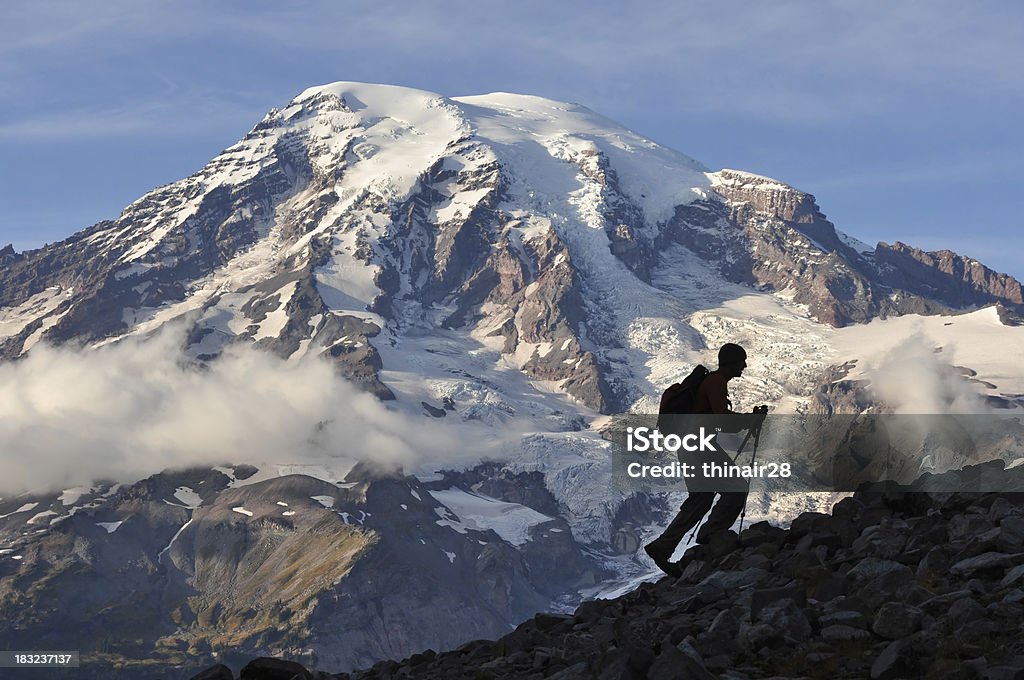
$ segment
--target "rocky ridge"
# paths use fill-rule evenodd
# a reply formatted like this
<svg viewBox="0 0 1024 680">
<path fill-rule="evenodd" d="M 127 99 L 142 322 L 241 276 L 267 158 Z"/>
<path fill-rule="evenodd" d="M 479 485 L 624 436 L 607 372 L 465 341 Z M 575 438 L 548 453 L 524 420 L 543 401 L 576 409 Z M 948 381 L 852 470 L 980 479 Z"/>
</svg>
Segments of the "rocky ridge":
<svg viewBox="0 0 1024 680">
<path fill-rule="evenodd" d="M 883 483 L 864 487 L 835 505 L 831 514 L 804 513 L 785 529 L 758 522 L 733 539 L 691 549 L 684 556 L 682 577 L 644 584 L 620 599 L 587 601 L 571 615 L 540 614 L 497 641 L 476 641 L 447 652 L 424 651 L 402 661 L 387 661 L 351 674 L 312 673 L 291 665 L 292 674 L 267 672 L 268 660 L 253 661 L 242 673 L 241 678 L 335 678 L 349 680 L 380 678 L 638 678 L 876 678 L 944 677 L 953 678 L 1017 678 L 1024 674 L 1024 476 L 1020 467 L 1004 471 L 1001 461 L 922 478 L 908 487 Z M 1013 493 L 966 493 L 957 490 L 988 475 L 998 475 Z M 233 678 L 226 667 L 216 667 L 193 678 Z"/>
<path fill-rule="evenodd" d="M 879 243 L 873 248 L 839 232 L 819 208 L 813 196 L 772 179 L 734 170 L 724 170 L 711 174 L 713 196 L 677 207 L 667 235 L 712 262 L 726 279 L 775 291 L 790 291 L 794 302 L 808 305 L 810 314 L 820 322 L 835 326 L 866 322 L 872 318 L 908 314 L 935 314 L 1001 302 L 1019 313 L 1024 307 L 1020 284 L 1012 277 L 994 272 L 975 260 L 948 251 L 928 252 L 898 242 L 894 245 Z"/>
</svg>

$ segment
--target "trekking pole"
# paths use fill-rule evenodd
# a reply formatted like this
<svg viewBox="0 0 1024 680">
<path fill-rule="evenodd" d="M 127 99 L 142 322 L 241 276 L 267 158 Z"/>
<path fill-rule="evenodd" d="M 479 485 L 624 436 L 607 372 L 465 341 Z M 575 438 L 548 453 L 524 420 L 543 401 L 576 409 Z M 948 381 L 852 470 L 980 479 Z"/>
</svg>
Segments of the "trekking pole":
<svg viewBox="0 0 1024 680">
<path fill-rule="evenodd" d="M 758 448 L 763 421 L 752 430 L 748 430 L 748 435 L 754 430 L 754 443 L 751 458 L 751 468 L 754 469 L 756 455 Z M 746 508 L 750 490 L 751 479 L 749 476 L 746 481 L 747 483 L 747 491 L 744 498 L 743 507 L 741 511 L 738 535 L 742 533 Z M 740 456 L 737 453 L 737 458 Z"/>
<path fill-rule="evenodd" d="M 737 453 L 732 458 L 732 462 L 736 462 L 739 458 L 742 452 L 749 440 L 752 434 L 753 429 L 749 429 L 746 434 L 740 446 L 737 450 Z"/>
</svg>

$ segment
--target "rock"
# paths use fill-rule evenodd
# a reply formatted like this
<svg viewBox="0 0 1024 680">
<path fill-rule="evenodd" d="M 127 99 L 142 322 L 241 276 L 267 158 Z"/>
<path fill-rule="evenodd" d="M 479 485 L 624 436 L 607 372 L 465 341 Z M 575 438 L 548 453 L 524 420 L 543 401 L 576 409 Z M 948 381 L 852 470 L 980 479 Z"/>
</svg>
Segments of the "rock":
<svg viewBox="0 0 1024 680">
<path fill-rule="evenodd" d="M 281 659 L 266 657 L 261 657 L 250 662 L 240 670 L 239 680 L 294 680 L 297 676 L 303 680 L 313 680 L 312 674 L 299 663 Z"/>
<path fill-rule="evenodd" d="M 1006 497 L 1000 496 L 995 499 L 989 508 L 989 516 L 997 521 L 1003 518 L 1013 515 L 1020 515 L 1018 506 L 1013 503 Z"/>
<path fill-rule="evenodd" d="M 961 555 L 964 557 L 979 555 L 986 552 L 998 552 L 999 539 L 1003 531 L 999 527 L 995 527 L 983 533 L 969 538 L 967 544 Z"/>
<path fill-rule="evenodd" d="M 992 520 L 988 516 L 959 514 L 949 520 L 948 525 L 949 536 L 951 541 L 963 540 L 978 536 L 993 528 Z"/>
<path fill-rule="evenodd" d="M 975 596 L 979 597 L 988 593 L 989 589 L 987 582 L 979 578 L 972 578 L 963 585 Z"/>
<path fill-rule="evenodd" d="M 952 591 L 938 595 L 924 601 L 918 606 L 923 610 L 934 613 L 944 612 L 948 608 L 950 604 L 961 598 L 970 598 L 972 595 L 971 591 L 966 589 L 959 589 L 961 590 Z"/>
<path fill-rule="evenodd" d="M 716 571 L 704 579 L 699 585 L 714 585 L 726 592 L 758 584 L 765 580 L 769 574 L 765 569 L 757 568 L 751 568 L 738 571 Z"/>
<path fill-rule="evenodd" d="M 829 568 L 821 567 L 812 574 L 805 576 L 804 580 L 808 588 L 808 596 L 820 602 L 828 602 L 844 595 L 846 591 L 846 580 L 835 573 Z"/>
<path fill-rule="evenodd" d="M 709 657 L 706 661 L 706 665 L 709 670 L 715 673 L 722 673 L 732 666 L 733 662 L 732 657 L 728 654 L 719 654 Z M 730 677 L 728 676 L 719 676 L 722 677 Z"/>
<path fill-rule="evenodd" d="M 192 677 L 190 680 L 234 680 L 234 674 L 228 667 L 222 664 L 218 663 Z"/>
<path fill-rule="evenodd" d="M 819 624 L 822 628 L 833 625 L 840 625 L 863 629 L 867 629 L 867 621 L 863 614 L 857 611 L 845 610 L 825 614 L 819 617 Z"/>
<path fill-rule="evenodd" d="M 685 554 L 679 562 L 682 569 L 679 580 L 683 582 L 691 582 L 709 574 L 711 572 L 711 568 L 708 562 L 699 559 L 689 560 Z"/>
<path fill-rule="evenodd" d="M 431 661 L 436 658 L 437 654 L 433 650 L 429 649 L 422 652 L 412 655 L 408 660 L 409 665 L 415 667 Z"/>
<path fill-rule="evenodd" d="M 552 675 L 548 676 L 550 680 L 590 680 L 594 677 L 588 666 L 587 661 L 580 661 Z"/>
<path fill-rule="evenodd" d="M 737 636 L 737 640 L 740 646 L 746 651 L 748 655 L 755 655 L 759 654 L 762 648 L 775 644 L 779 640 L 778 632 L 770 625 L 764 623 L 750 624 L 744 622 Z"/>
<path fill-rule="evenodd" d="M 870 639 L 872 635 L 866 630 L 846 625 L 837 624 L 826 626 L 821 629 L 820 636 L 823 640 L 840 643 Z"/>
<path fill-rule="evenodd" d="M 698 680 L 715 680 L 715 676 L 709 672 L 703 664 L 698 662 L 692 657 L 675 647 L 667 647 L 657 656 L 647 671 L 646 680 L 676 680 L 683 678 Z"/>
<path fill-rule="evenodd" d="M 947 548 L 943 546 L 937 546 L 932 548 L 927 552 L 918 565 L 916 573 L 918 579 L 928 581 L 945 577 L 949 571 L 950 562 Z"/>
<path fill-rule="evenodd" d="M 737 534 L 730 530 L 722 531 L 705 536 L 699 531 L 696 539 L 706 551 L 706 555 L 710 558 L 716 560 L 723 557 L 731 555 L 738 551 L 741 547 L 741 543 Z"/>
<path fill-rule="evenodd" d="M 534 623 L 538 631 L 546 632 L 564 624 L 569 624 L 574 621 L 573 615 L 567 615 L 544 613 L 540 613 L 534 619 Z"/>
<path fill-rule="evenodd" d="M 958 631 L 966 625 L 976 620 L 987 618 L 987 610 L 979 603 L 971 597 L 962 597 L 954 602 L 950 607 L 945 617 L 947 627 L 952 631 Z"/>
<path fill-rule="evenodd" d="M 997 544 L 1003 551 L 1010 552 L 1020 551 L 1024 546 L 1024 517 L 1018 516 L 1009 516 L 1004 518 L 1000 521 L 999 528 L 1000 532 L 997 540 Z"/>
<path fill-rule="evenodd" d="M 758 612 L 756 620 L 771 627 L 777 636 L 787 643 L 792 644 L 799 643 L 810 637 L 812 629 L 805 613 L 792 598 L 773 601 Z"/>
<path fill-rule="evenodd" d="M 988 680 L 990 676 L 988 672 L 988 662 L 986 658 L 982 657 L 968 660 L 962 662 L 961 667 L 962 672 L 966 672 L 968 677 L 981 678 Z"/>
<path fill-rule="evenodd" d="M 1018 662 L 1018 664 L 1013 666 L 1006 665 L 992 666 L 988 667 L 985 676 L 986 680 L 1024 680 L 1024 663 Z"/>
<path fill-rule="evenodd" d="M 738 633 L 741 624 L 740 620 L 731 609 L 727 609 L 718 613 L 707 631 L 712 634 L 733 637 Z"/>
<path fill-rule="evenodd" d="M 908 567 L 895 561 L 869 557 L 862 560 L 847 573 L 847 577 L 857 589 L 857 594 L 872 607 L 876 607 L 887 601 L 901 598 L 913 580 L 914 572 Z"/>
<path fill-rule="evenodd" d="M 255 475 L 260 470 L 256 467 L 249 464 L 240 464 L 232 466 L 234 475 L 236 480 L 245 480 Z"/>
<path fill-rule="evenodd" d="M 447 416 L 447 410 L 443 408 L 439 408 L 432 405 L 425 401 L 421 401 L 421 406 L 428 415 L 437 418 L 441 418 Z"/>
<path fill-rule="evenodd" d="M 750 618 L 752 622 L 757 620 L 764 609 L 782 600 L 792 600 L 798 608 L 806 605 L 806 589 L 798 584 L 781 588 L 761 589 L 753 591 L 750 614 Z"/>
<path fill-rule="evenodd" d="M 881 606 L 876 615 L 872 625 L 872 631 L 884 639 L 894 640 L 909 636 L 920 629 L 923 613 L 920 609 L 897 602 L 889 602 Z"/>
<path fill-rule="evenodd" d="M 746 548 L 751 548 L 766 544 L 781 546 L 786 539 L 787 534 L 786 530 L 772 525 L 765 521 L 761 521 L 750 526 L 740 534 L 741 545 Z"/>
<path fill-rule="evenodd" d="M 703 658 L 693 644 L 694 638 L 691 636 L 679 642 L 675 647 L 702 667 L 705 666 Z"/>
<path fill-rule="evenodd" d="M 852 547 L 855 553 L 865 556 L 872 556 L 884 559 L 894 559 L 903 554 L 907 543 L 907 526 L 905 522 L 898 522 L 889 526 L 867 527 L 853 543 Z"/>
<path fill-rule="evenodd" d="M 1024 590 L 1018 588 L 1012 591 L 1011 591 L 1005 595 L 1002 601 L 1007 604 L 1019 604 L 1024 602 Z"/>
<path fill-rule="evenodd" d="M 831 515 L 815 512 L 803 512 L 791 522 L 787 539 L 791 542 L 811 533 L 816 533 L 820 535 L 827 535 L 834 534 L 831 527 L 833 520 Z"/>
<path fill-rule="evenodd" d="M 892 680 L 905 677 L 917 677 L 911 673 L 912 669 L 906 658 L 905 649 L 906 645 L 903 641 L 899 640 L 889 644 L 876 659 L 872 664 L 870 671 L 870 677 L 874 680 Z"/>
<path fill-rule="evenodd" d="M 977 556 L 961 560 L 952 565 L 950 572 L 953 576 L 964 577 L 970 577 L 979 574 L 991 575 L 996 573 L 1001 574 L 1020 560 L 1020 556 L 1013 556 L 1002 553 L 988 552 Z"/>
<path fill-rule="evenodd" d="M 905 604 L 918 607 L 924 602 L 934 597 L 934 593 L 926 588 L 916 584 L 912 584 L 905 592 L 902 602 Z"/>
</svg>

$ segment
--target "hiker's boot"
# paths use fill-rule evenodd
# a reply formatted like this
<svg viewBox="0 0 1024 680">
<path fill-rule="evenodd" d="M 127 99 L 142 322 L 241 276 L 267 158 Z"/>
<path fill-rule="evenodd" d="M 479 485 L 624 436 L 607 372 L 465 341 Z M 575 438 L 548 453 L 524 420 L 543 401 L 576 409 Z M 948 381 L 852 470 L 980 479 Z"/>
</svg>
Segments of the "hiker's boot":
<svg viewBox="0 0 1024 680">
<path fill-rule="evenodd" d="M 671 555 L 659 550 L 657 544 L 653 542 L 644 546 L 644 550 L 654 562 L 658 568 L 671 577 L 676 578 L 680 576 L 682 571 L 679 565 L 670 561 Z"/>
</svg>

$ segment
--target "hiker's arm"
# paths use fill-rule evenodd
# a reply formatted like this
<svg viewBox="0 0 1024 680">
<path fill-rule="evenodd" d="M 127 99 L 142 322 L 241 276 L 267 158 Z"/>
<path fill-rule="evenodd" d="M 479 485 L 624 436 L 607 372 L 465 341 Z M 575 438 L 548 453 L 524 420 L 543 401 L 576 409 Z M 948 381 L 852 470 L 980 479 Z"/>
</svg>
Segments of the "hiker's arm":
<svg viewBox="0 0 1024 680">
<path fill-rule="evenodd" d="M 764 413 L 753 412 L 741 414 L 730 411 L 715 419 L 715 426 L 720 428 L 722 432 L 731 433 L 736 433 L 745 430 L 750 430 L 760 426 L 764 419 Z"/>
<path fill-rule="evenodd" d="M 740 414 L 731 411 L 716 418 L 715 419 L 715 427 L 726 433 L 737 433 L 744 430 L 750 429 L 753 425 L 748 414 Z"/>
</svg>

